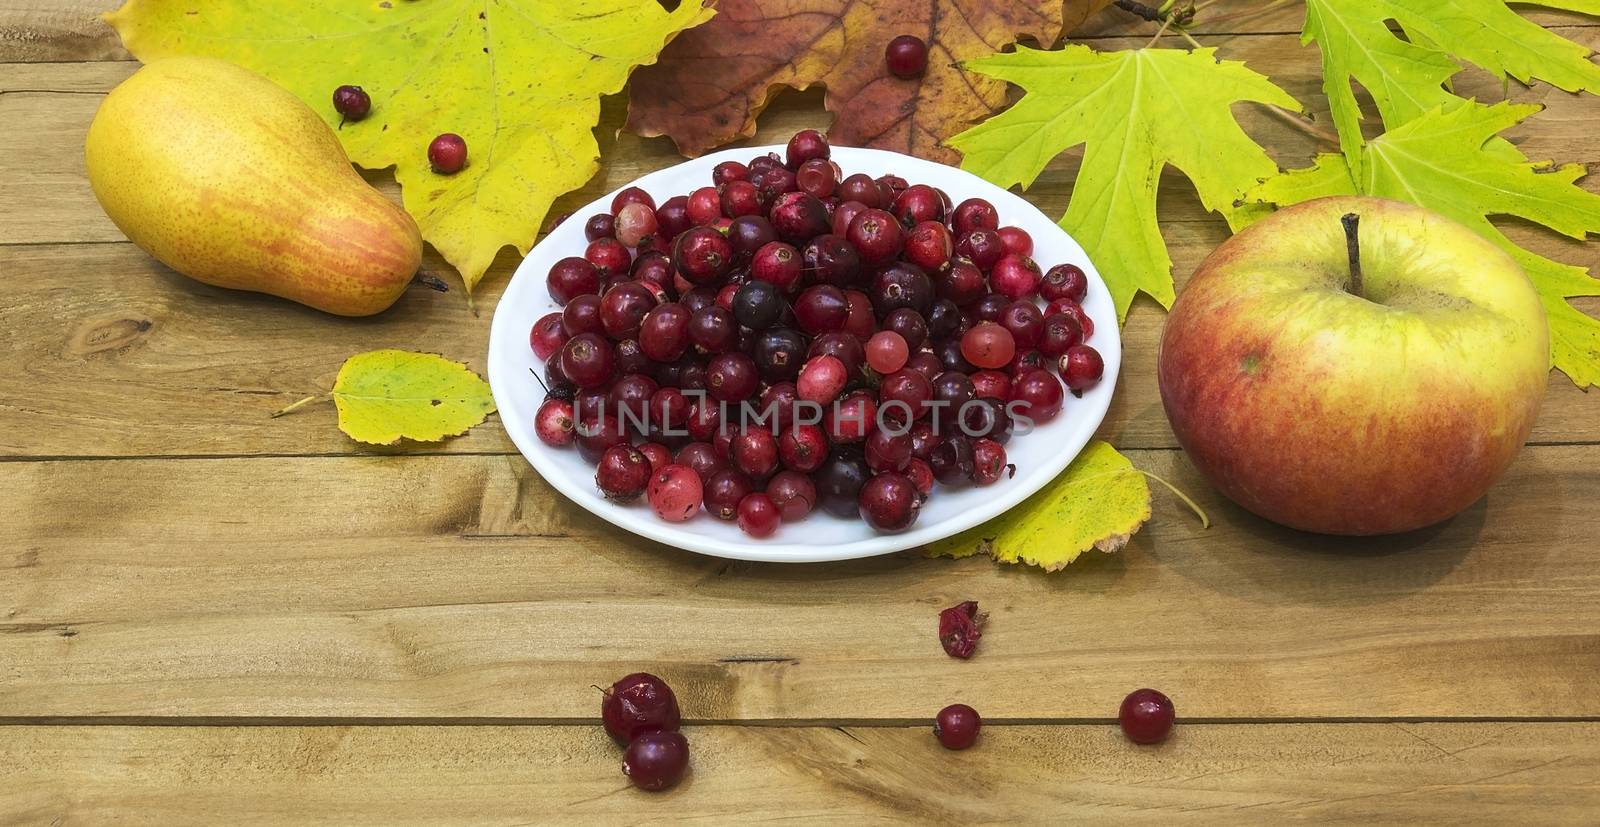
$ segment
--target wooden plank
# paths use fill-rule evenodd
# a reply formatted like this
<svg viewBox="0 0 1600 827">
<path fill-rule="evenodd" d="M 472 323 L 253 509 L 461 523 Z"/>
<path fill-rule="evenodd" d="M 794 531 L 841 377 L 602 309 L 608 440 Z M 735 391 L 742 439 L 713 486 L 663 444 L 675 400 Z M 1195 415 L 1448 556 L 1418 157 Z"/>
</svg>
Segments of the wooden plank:
<svg viewBox="0 0 1600 827">
<path fill-rule="evenodd" d="M 563 502 L 519 458 L 478 456 L 33 462 L 0 464 L 0 615 L 0 716 L 318 716 L 565 719 L 593 714 L 593 685 L 645 668 L 684 688 L 686 715 L 713 720 L 917 719 L 957 696 L 983 699 L 987 715 L 1049 719 L 1105 717 L 1133 686 L 1169 687 L 1186 715 L 1208 718 L 1600 716 L 1600 578 L 1590 552 L 1600 527 L 1600 477 L 1593 447 L 1531 448 L 1485 501 L 1443 527 L 1399 538 L 1341 541 L 1279 530 L 1219 502 L 1176 451 L 1132 452 L 1133 462 L 1195 493 L 1218 522 L 1207 532 L 1162 493 L 1153 523 L 1120 555 L 1092 555 L 1053 577 L 976 559 L 957 562 L 904 555 L 825 566 L 732 564 L 641 541 Z M 936 610 L 970 597 L 993 617 L 977 657 L 967 662 L 945 657 L 935 640 Z"/>
<path fill-rule="evenodd" d="M 0 356 L 0 453 L 11 456 L 288 453 L 348 452 L 355 449 L 317 413 L 268 422 L 266 413 L 327 386 L 342 359 L 355 352 L 379 346 L 428 347 L 480 365 L 489 316 L 516 258 L 505 253 L 478 296 L 484 314 L 473 318 L 459 296 L 417 290 L 379 320 L 337 320 L 278 301 L 218 290 L 182 279 L 126 245 L 0 247 L 0 267 L 12 275 L 12 299 L 0 311 L 0 319 L 21 345 Z M 7 77 L 0 101 L 0 137 L 22 142 L 21 129 L 48 136 L 26 169 L 14 154 L 0 158 L 0 202 L 31 205 L 0 216 L 0 240 L 113 241 L 122 238 L 96 207 L 84 181 L 80 145 L 98 95 L 125 75 L 132 64 L 29 65 Z M 1154 380 L 1154 353 L 1163 316 L 1151 303 L 1141 301 L 1124 332 L 1128 359 L 1122 392 L 1102 433 L 1126 447 L 1169 447 L 1175 443 L 1160 411 Z M 1519 136 L 1534 157 L 1600 158 L 1600 138 L 1588 127 L 1596 101 L 1537 90 L 1525 93 L 1552 106 Z M 1227 233 L 1223 224 L 1203 213 L 1191 189 L 1170 173 L 1162 213 L 1179 283 Z M 597 179 L 557 207 L 565 210 L 675 159 L 668 141 L 602 137 L 609 162 Z M 1553 375 L 1547 407 L 1534 438 L 1537 442 L 1600 441 L 1600 418 L 1593 417 L 1590 400 L 1559 375 Z M 1316 76 L 1288 51 L 1299 50 L 1292 37 L 1254 38 L 1259 52 L 1286 72 L 1285 82 L 1315 107 Z M 760 141 L 778 140 L 816 119 L 818 96 L 785 96 L 764 119 Z M 1597 249 L 1515 224 L 1507 231 L 1534 250 L 1576 263 L 1595 264 Z M 1076 161 L 1069 157 L 1053 166 L 1029 194 L 1048 214 L 1064 210 Z M 509 451 L 499 424 L 492 422 L 469 436 L 428 451 Z M 1304 135 L 1256 111 L 1251 122 L 1281 148 L 1298 142 L 1305 157 L 1315 148 Z M 612 100 L 605 122 L 620 124 L 620 107 Z M 449 276 L 443 261 L 430 256 L 428 269 Z M 1600 301 L 1580 305 L 1596 313 Z"/>
<path fill-rule="evenodd" d="M 121 0 L 0 0 L 0 62 L 45 61 L 95 61 L 128 58 L 113 30 L 99 19 L 100 14 L 122 5 Z M 1296 2 L 1268 2 L 1264 0 L 1221 0 L 1202 10 L 1189 30 L 1202 37 L 1239 33 L 1298 33 L 1304 18 L 1304 6 Z M 1155 32 L 1155 25 L 1115 8 L 1107 8 L 1074 32 L 1069 39 L 1088 40 L 1122 36 L 1149 37 Z M 1575 13 L 1534 9 L 1522 9 L 1527 18 L 1546 26 L 1596 26 L 1595 18 Z"/>
<path fill-rule="evenodd" d="M 636 823 L 641 821 L 746 820 L 764 812 L 807 823 L 1057 823 L 1074 818 L 1100 823 L 1261 823 L 1292 819 L 1329 823 L 1575 824 L 1591 821 L 1600 803 L 1600 724 L 1424 723 L 1416 724 L 1182 725 L 1171 741 L 1155 748 L 1133 747 L 1109 726 L 986 726 L 978 746 L 957 754 L 938 748 L 926 727 L 868 728 L 689 727 L 693 762 L 689 778 L 671 793 L 646 794 L 628 788 L 619 770 L 619 751 L 596 727 L 0 727 L 0 746 L 11 759 L 0 765 L 0 821 L 36 824 L 114 821 L 139 824 L 378 823 L 397 825 L 460 821 L 467 813 L 475 823 Z"/>
<path fill-rule="evenodd" d="M 346 356 L 382 346 L 441 352 L 483 371 L 490 312 L 508 279 L 503 270 L 487 279 L 479 297 L 484 314 L 474 317 L 458 296 L 414 288 L 389 312 L 372 320 L 339 320 L 278 300 L 210 288 L 171 273 L 128 244 L 0 247 L 0 270 L 8 274 L 8 300 L 0 305 L 0 326 L 10 332 L 11 347 L 0 351 L 0 454 L 7 457 L 368 453 L 336 430 L 330 405 L 275 420 L 267 415 L 299 398 L 326 390 Z M 1165 315 L 1151 303 L 1139 303 L 1123 331 L 1125 362 L 1119 391 L 1101 433 L 1124 448 L 1171 447 L 1177 445 L 1161 408 L 1155 376 L 1157 345 Z M 1552 374 L 1544 410 L 1532 439 L 1541 443 L 1600 441 L 1595 402 L 1560 374 Z M 514 450 L 496 416 L 466 436 L 437 445 L 405 445 L 396 452 L 508 452 Z M 1191 271 L 1221 237 L 1219 227 L 1184 225 L 1167 229 L 1181 273 Z"/>
</svg>

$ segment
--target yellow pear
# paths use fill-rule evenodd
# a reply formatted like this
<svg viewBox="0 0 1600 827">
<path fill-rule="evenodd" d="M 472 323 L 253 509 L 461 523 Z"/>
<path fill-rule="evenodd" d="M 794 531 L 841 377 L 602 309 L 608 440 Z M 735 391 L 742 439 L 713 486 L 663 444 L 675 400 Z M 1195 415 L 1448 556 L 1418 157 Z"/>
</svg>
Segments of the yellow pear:
<svg viewBox="0 0 1600 827">
<path fill-rule="evenodd" d="M 277 295 L 336 315 L 365 316 L 387 309 L 404 291 L 420 265 L 422 243 L 417 225 L 403 210 L 367 184 L 353 168 L 331 128 L 305 103 L 264 77 L 221 60 L 178 56 L 146 65 L 112 91 L 99 108 L 86 139 L 87 168 L 94 193 L 108 216 L 134 243 L 176 271 L 208 284 Z"/>
</svg>

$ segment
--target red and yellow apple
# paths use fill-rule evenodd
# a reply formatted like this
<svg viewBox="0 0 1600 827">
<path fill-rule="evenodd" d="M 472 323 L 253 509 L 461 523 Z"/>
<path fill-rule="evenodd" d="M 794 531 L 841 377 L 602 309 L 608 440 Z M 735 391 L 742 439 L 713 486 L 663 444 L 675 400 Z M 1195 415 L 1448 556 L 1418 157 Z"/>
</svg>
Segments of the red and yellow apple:
<svg viewBox="0 0 1600 827">
<path fill-rule="evenodd" d="M 1451 517 L 1482 497 L 1524 444 L 1538 413 L 1549 373 L 1549 333 L 1538 295 L 1521 267 L 1493 244 L 1457 222 L 1413 205 L 1372 198 L 1337 197 L 1315 200 L 1277 212 L 1226 241 L 1201 265 L 1172 308 L 1161 342 L 1157 371 L 1164 407 L 1178 439 L 1197 468 L 1225 495 L 1259 516 L 1305 531 L 1352 535 L 1388 534 L 1422 528 Z"/>
</svg>

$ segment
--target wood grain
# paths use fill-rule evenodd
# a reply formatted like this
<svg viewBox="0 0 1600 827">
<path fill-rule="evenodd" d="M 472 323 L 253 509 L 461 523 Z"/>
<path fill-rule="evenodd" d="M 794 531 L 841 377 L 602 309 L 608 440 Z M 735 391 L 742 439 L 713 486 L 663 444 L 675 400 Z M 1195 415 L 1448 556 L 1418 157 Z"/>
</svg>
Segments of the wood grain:
<svg viewBox="0 0 1600 827">
<path fill-rule="evenodd" d="M 988 716 L 1036 719 L 1104 717 L 1132 686 L 1178 687 L 1185 715 L 1212 718 L 1600 715 L 1600 579 L 1589 553 L 1600 526 L 1600 480 L 1591 446 L 1530 448 L 1486 501 L 1439 529 L 1392 539 L 1338 542 L 1273 528 L 1217 501 L 1176 451 L 1131 452 L 1134 463 L 1197 493 L 1218 524 L 1207 532 L 1162 493 L 1152 522 L 1121 555 L 1091 555 L 1055 577 L 977 559 L 957 562 L 906 555 L 842 564 L 794 566 L 729 563 L 643 542 L 563 502 L 516 456 L 0 462 L 0 568 L 0 716 L 269 716 L 571 719 L 593 713 L 592 686 L 644 668 L 678 685 L 689 717 L 716 720 L 916 719 L 955 695 L 982 699 Z M 993 616 L 978 656 L 967 663 L 945 657 L 934 638 L 936 610 L 971 597 Z"/>
<path fill-rule="evenodd" d="M 767 816 L 817 824 L 1128 823 L 1240 824 L 1308 820 L 1323 823 L 1422 823 L 1563 825 L 1589 822 L 1600 805 L 1600 724 L 1400 723 L 1293 725 L 1184 725 L 1161 747 L 1133 747 L 1109 726 L 986 726 L 978 746 L 957 754 L 938 748 L 926 727 L 690 727 L 692 773 L 677 790 L 653 795 L 627 788 L 616 749 L 597 727 L 0 727 L 0 749 L 13 759 L 0 764 L 0 822 L 38 824 L 115 821 L 130 824 L 433 823 L 616 823 L 762 820 Z"/>
<path fill-rule="evenodd" d="M 281 301 L 207 287 L 174 274 L 123 241 L 92 199 L 84 177 L 80 143 L 100 95 L 126 76 L 133 63 L 12 65 L 0 84 L 0 140 L 15 144 L 36 140 L 39 150 L 25 165 L 16 153 L 0 155 L 0 202 L 31 205 L 0 217 L 0 270 L 12 274 L 10 300 L 0 308 L 0 325 L 17 333 L 14 348 L 0 352 L 0 457 L 348 453 L 360 450 L 330 427 L 326 409 L 273 421 L 266 414 L 328 385 L 345 356 L 375 347 L 430 347 L 481 368 L 490 313 L 516 261 L 504 254 L 477 297 L 483 315 L 473 316 L 460 295 L 414 290 L 391 312 L 370 320 L 337 320 Z M 1164 315 L 1150 301 L 1140 301 L 1123 333 L 1128 358 L 1119 394 L 1101 434 L 1130 449 L 1176 445 L 1160 408 L 1153 361 Z M 1589 126 L 1600 102 L 1539 88 L 1521 91 L 1518 98 L 1544 101 L 1550 108 L 1516 135 L 1530 155 L 1564 159 L 1600 157 L 1600 136 Z M 572 209 L 646 172 L 677 162 L 669 142 L 614 134 L 623 114 L 615 100 L 606 109 L 601 151 L 612 160 L 585 189 L 564 199 L 558 210 Z M 1226 234 L 1226 226 L 1202 210 L 1191 188 L 1169 171 L 1161 211 L 1179 285 Z M 1559 374 L 1552 374 L 1547 405 L 1532 440 L 1541 443 L 1600 441 L 1600 423 L 1590 399 Z M 1322 108 L 1315 66 L 1292 36 L 1239 37 L 1236 45 L 1316 110 Z M 777 141 L 817 118 L 818 95 L 785 96 L 765 114 L 757 141 Z M 1257 111 L 1245 110 L 1246 123 L 1290 165 L 1307 159 L 1317 146 L 1307 136 Z M 1592 267 L 1598 250 L 1522 225 L 1510 225 L 1508 233 L 1537 252 Z M 1069 155 L 1049 169 L 1028 195 L 1050 215 L 1064 210 L 1077 160 Z M 511 449 L 497 420 L 440 446 L 405 446 L 398 451 L 503 452 Z M 455 281 L 444 263 L 430 254 L 428 269 Z M 1575 38 L 1600 37 L 1600 28 L 1569 31 Z M 1579 306 L 1600 313 L 1600 301 L 1583 300 Z"/>
</svg>

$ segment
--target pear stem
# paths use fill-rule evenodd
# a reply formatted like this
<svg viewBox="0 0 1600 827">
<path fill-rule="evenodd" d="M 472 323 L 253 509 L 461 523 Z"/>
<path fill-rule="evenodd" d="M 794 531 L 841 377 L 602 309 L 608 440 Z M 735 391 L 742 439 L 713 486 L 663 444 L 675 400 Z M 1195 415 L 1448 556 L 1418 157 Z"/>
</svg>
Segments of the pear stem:
<svg viewBox="0 0 1600 827">
<path fill-rule="evenodd" d="M 1360 216 L 1354 213 L 1348 213 L 1341 218 L 1346 238 L 1350 280 L 1348 291 L 1359 297 L 1363 297 L 1362 286 L 1362 274 L 1358 231 Z"/>
</svg>

